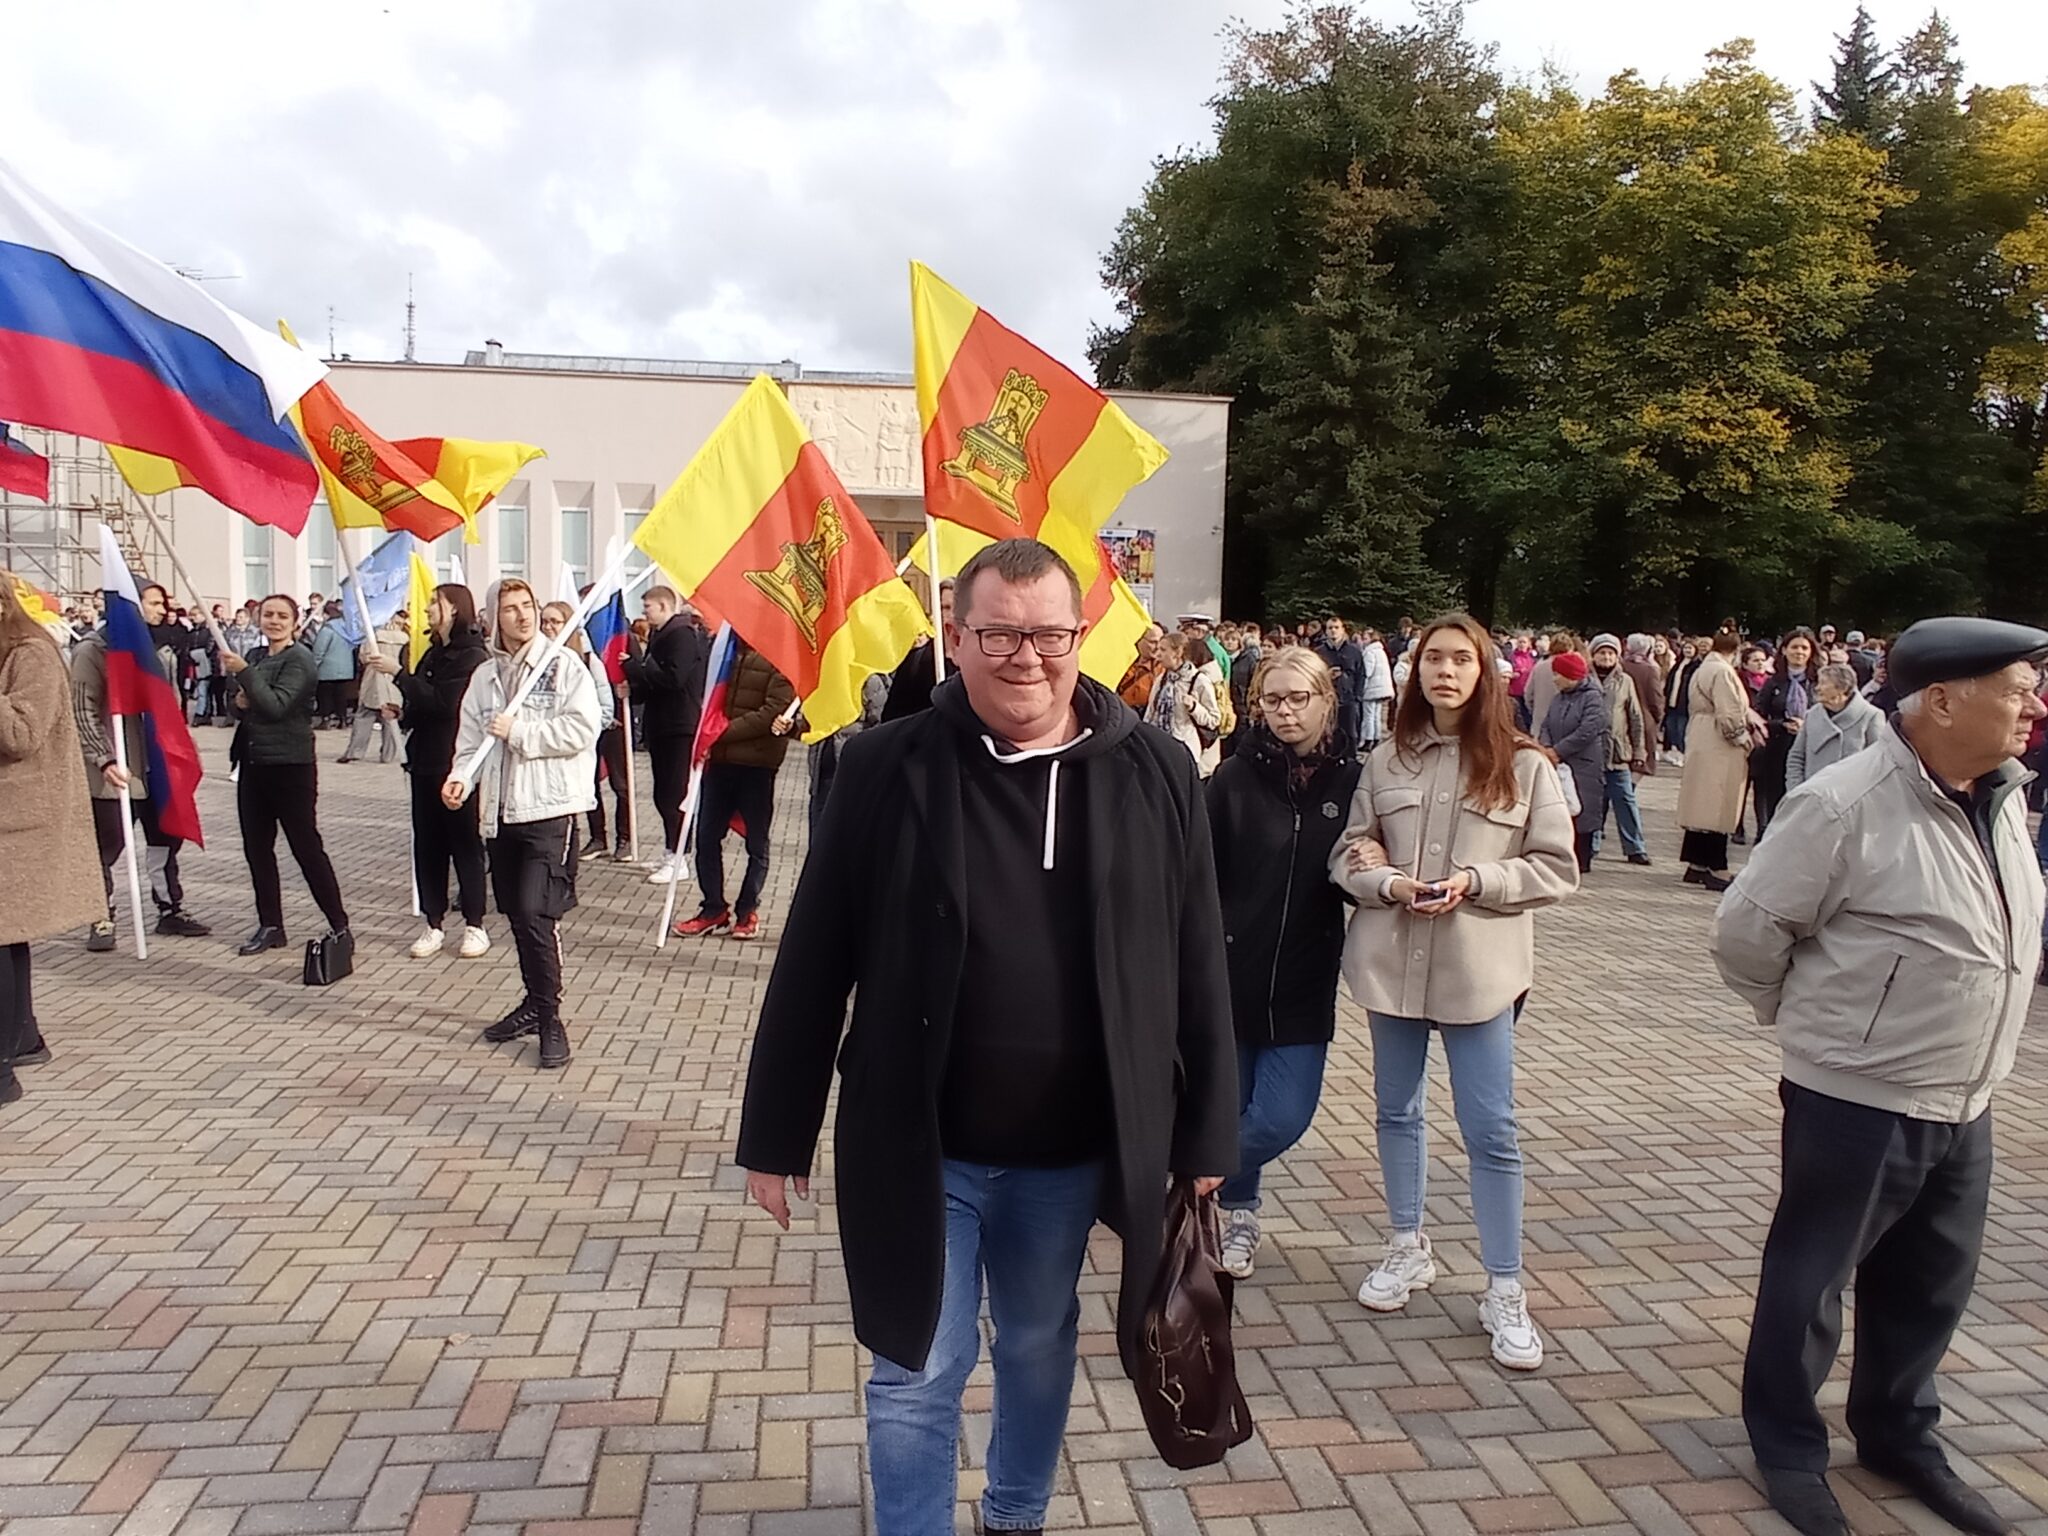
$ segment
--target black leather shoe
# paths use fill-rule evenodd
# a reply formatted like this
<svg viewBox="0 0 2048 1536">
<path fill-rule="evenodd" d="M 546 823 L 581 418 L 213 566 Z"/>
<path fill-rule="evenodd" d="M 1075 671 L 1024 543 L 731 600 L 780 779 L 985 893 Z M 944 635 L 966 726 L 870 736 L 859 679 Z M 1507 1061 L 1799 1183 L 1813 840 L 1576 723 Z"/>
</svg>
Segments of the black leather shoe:
<svg viewBox="0 0 2048 1536">
<path fill-rule="evenodd" d="M 11 1065 L 16 1067 L 46 1064 L 52 1059 L 52 1053 L 43 1037 L 38 1032 L 31 1043 L 13 1058 Z"/>
<path fill-rule="evenodd" d="M 1641 867 L 1649 867 L 1653 864 L 1651 857 L 1646 853 L 1637 854 L 1633 853 L 1626 856 L 1626 862 L 1631 865 Z"/>
<path fill-rule="evenodd" d="M 208 936 L 213 932 L 209 925 L 192 918 L 180 909 L 163 913 L 159 918 L 154 930 L 157 935 L 201 938 Z"/>
<path fill-rule="evenodd" d="M 571 1061 L 571 1050 L 567 1040 L 565 1027 L 559 1016 L 551 1016 L 538 1024 L 540 1068 L 552 1070 L 564 1067 Z"/>
<path fill-rule="evenodd" d="M 1715 893 L 1726 892 L 1733 884 L 1733 878 L 1724 878 L 1711 872 L 1703 872 L 1697 883 L 1707 891 Z"/>
<path fill-rule="evenodd" d="M 520 1004 L 501 1020 L 485 1028 L 481 1033 L 481 1038 L 488 1043 L 501 1044 L 538 1032 L 541 1027 L 539 1010 L 530 1000 L 523 1000 Z"/>
<path fill-rule="evenodd" d="M 0 1105 L 11 1104 L 22 1098 L 24 1094 L 24 1089 L 19 1079 L 10 1068 L 0 1068 Z"/>
<path fill-rule="evenodd" d="M 1770 1505 L 1802 1536 L 1850 1536 L 1851 1528 L 1824 1475 L 1761 1467 L 1764 1487 Z"/>
<path fill-rule="evenodd" d="M 238 955 L 246 957 L 256 955 L 272 949 L 286 948 L 288 940 L 285 930 L 278 927 L 263 926 L 256 929 L 237 950 Z"/>
<path fill-rule="evenodd" d="M 1907 1489 L 1926 1506 L 1956 1528 L 1985 1536 L 2007 1536 L 2015 1527 L 1995 1511 L 1986 1497 L 1968 1484 L 1944 1462 L 1901 1464 L 1859 1453 L 1859 1463 L 1868 1470 Z"/>
</svg>

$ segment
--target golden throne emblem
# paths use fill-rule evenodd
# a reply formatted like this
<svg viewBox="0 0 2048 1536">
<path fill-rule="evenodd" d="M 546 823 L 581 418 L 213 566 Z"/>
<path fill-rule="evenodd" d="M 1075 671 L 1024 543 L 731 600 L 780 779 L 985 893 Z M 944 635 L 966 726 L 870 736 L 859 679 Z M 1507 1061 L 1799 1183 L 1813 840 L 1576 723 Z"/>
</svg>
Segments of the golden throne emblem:
<svg viewBox="0 0 2048 1536">
<path fill-rule="evenodd" d="M 781 557 L 774 569 L 746 571 L 744 578 L 789 615 L 813 653 L 819 649 L 817 627 L 824 614 L 827 597 L 827 571 L 830 563 L 849 540 L 833 498 L 827 495 L 818 505 L 813 533 L 803 542 L 786 542 L 781 547 Z"/>
<path fill-rule="evenodd" d="M 1036 380 L 1014 368 L 1008 370 L 987 420 L 963 430 L 959 451 L 942 465 L 946 472 L 975 486 L 1013 520 L 1021 522 L 1021 513 L 1015 502 L 1015 490 L 1030 473 L 1026 439 L 1049 400 L 1049 394 Z"/>
<path fill-rule="evenodd" d="M 330 449 L 338 460 L 338 477 L 344 486 L 375 511 L 381 514 L 421 497 L 417 488 L 383 477 L 379 469 L 375 452 L 363 436 L 345 424 L 337 423 L 331 427 L 328 439 Z"/>
</svg>

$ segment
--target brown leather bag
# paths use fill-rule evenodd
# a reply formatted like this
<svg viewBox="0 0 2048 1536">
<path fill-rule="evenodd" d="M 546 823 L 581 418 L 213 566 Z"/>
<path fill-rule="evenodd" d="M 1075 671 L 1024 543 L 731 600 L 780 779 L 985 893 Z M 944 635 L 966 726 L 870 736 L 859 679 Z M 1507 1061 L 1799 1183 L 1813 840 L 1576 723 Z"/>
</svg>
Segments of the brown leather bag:
<svg viewBox="0 0 2048 1536">
<path fill-rule="evenodd" d="M 1230 1328 L 1233 1281 L 1219 1268 L 1220 1238 L 1215 1197 L 1196 1197 L 1191 1180 L 1176 1180 L 1167 1198 L 1162 1259 L 1148 1298 L 1142 1326 L 1140 1376 L 1135 1386 L 1147 1428 L 1162 1459 L 1174 1469 L 1187 1470 L 1214 1464 L 1253 1434 L 1252 1418 L 1236 1378 Z"/>
</svg>

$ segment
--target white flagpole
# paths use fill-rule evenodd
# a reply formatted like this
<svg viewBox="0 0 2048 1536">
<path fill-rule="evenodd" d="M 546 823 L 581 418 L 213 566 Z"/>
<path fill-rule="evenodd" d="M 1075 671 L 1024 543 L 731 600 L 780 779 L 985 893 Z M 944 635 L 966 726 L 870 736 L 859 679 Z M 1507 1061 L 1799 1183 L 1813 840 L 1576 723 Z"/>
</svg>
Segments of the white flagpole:
<svg viewBox="0 0 2048 1536">
<path fill-rule="evenodd" d="M 700 795 L 702 770 L 700 765 L 693 768 L 687 785 L 682 817 L 673 856 L 678 866 L 672 873 L 675 877 L 667 882 L 656 941 L 657 950 L 665 948 L 674 916 L 677 886 L 683 879 L 680 865 L 690 844 L 690 837 Z"/>
<path fill-rule="evenodd" d="M 134 813 L 129 784 L 124 782 L 120 789 L 121 816 L 127 881 L 137 958 L 146 961 L 148 952 L 141 900 L 141 883 L 134 834 Z M 125 781 L 130 771 L 125 734 L 125 715 L 111 715 L 115 761 Z"/>
<path fill-rule="evenodd" d="M 946 673 L 945 640 L 940 615 L 940 586 L 943 570 L 937 520 L 928 510 L 925 515 L 926 537 L 929 566 L 929 610 L 934 632 L 933 651 L 934 685 L 943 682 Z"/>
<path fill-rule="evenodd" d="M 622 596 L 650 579 L 657 567 L 651 564 L 638 573 L 619 582 L 625 557 L 623 552 L 600 582 L 594 585 L 557 636 L 550 639 L 504 709 L 505 714 L 515 714 L 554 660 L 565 651 L 565 638 L 581 628 L 596 605 L 593 601 L 602 592 L 607 600 L 615 582 Z M 474 786 L 485 763 L 498 743 L 497 738 L 487 736 L 468 760 L 451 775 L 467 786 Z"/>
<path fill-rule="evenodd" d="M 354 558 L 350 552 L 342 529 L 337 521 L 335 525 L 335 544 L 345 569 L 347 581 L 353 591 L 359 616 L 363 626 L 366 644 L 372 658 L 381 654 L 362 582 Z"/>
</svg>

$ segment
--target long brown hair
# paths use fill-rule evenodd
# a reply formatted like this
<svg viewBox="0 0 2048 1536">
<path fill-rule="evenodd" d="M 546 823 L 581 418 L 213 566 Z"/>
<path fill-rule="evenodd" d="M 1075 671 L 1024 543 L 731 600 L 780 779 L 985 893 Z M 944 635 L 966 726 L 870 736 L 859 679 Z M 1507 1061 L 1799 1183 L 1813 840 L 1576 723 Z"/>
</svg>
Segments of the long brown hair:
<svg viewBox="0 0 2048 1536">
<path fill-rule="evenodd" d="M 1472 646 L 1479 661 L 1479 677 L 1473 693 L 1461 711 L 1458 736 L 1464 751 L 1463 798 L 1478 810 L 1498 810 L 1513 805 L 1519 797 L 1513 762 L 1517 750 L 1539 750 L 1534 741 L 1513 728 L 1512 703 L 1497 667 L 1494 643 L 1485 627 L 1468 614 L 1454 613 L 1434 618 L 1413 641 L 1414 667 L 1397 706 L 1394 730 L 1396 751 L 1405 758 L 1418 758 L 1427 732 L 1434 728 L 1434 711 L 1419 680 L 1423 654 L 1432 638 L 1439 630 L 1454 630 Z"/>
<path fill-rule="evenodd" d="M 17 647 L 39 640 L 55 648 L 56 641 L 23 607 L 18 597 L 13 573 L 0 567 L 0 660 L 5 660 Z"/>
</svg>

